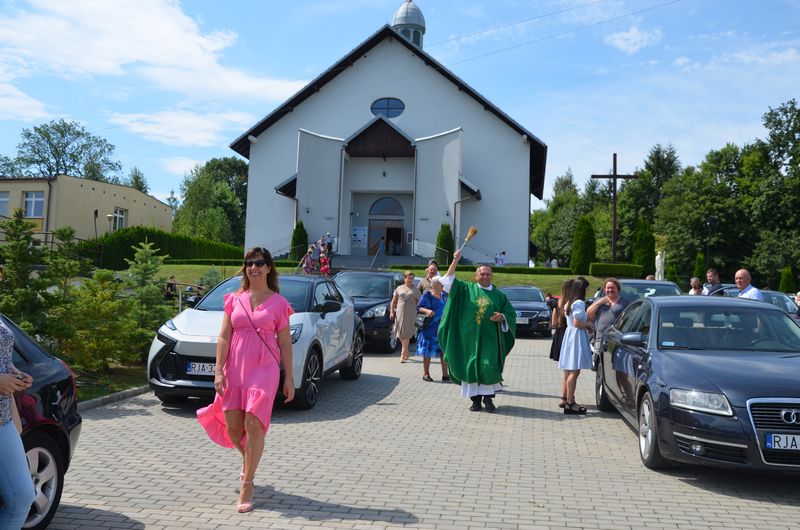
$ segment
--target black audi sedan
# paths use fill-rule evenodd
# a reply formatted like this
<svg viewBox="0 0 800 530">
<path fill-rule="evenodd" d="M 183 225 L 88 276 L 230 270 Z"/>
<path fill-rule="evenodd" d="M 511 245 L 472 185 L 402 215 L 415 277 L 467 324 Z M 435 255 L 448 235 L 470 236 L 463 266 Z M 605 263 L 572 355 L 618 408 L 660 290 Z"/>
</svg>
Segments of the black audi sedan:
<svg viewBox="0 0 800 530">
<path fill-rule="evenodd" d="M 596 375 L 596 404 L 601 411 L 618 410 L 638 434 L 640 458 L 648 468 L 660 468 L 671 461 L 758 471 L 800 472 L 800 329 L 783 310 L 762 302 L 721 297 L 678 296 L 646 298 L 632 302 L 607 332 L 607 346 L 602 353 Z"/>
<path fill-rule="evenodd" d="M 13 362 L 16 368 L 30 375 L 34 384 L 25 391 L 14 395 L 23 428 L 22 438 L 36 495 L 31 510 L 22 528 L 45 529 L 56 512 L 60 502 L 64 481 L 81 429 L 82 420 L 77 410 L 76 383 L 74 375 L 64 362 L 48 354 L 20 328 L 4 316 L 0 315 L 5 325 L 12 331 L 14 338 Z"/>
<path fill-rule="evenodd" d="M 532 286 L 507 286 L 500 289 L 508 298 L 516 313 L 516 333 L 524 332 L 537 333 L 547 338 L 551 337 L 551 325 L 550 320 L 551 312 L 540 289 Z"/>
<path fill-rule="evenodd" d="M 389 318 L 389 306 L 395 289 L 404 282 L 401 272 L 393 272 L 343 271 L 335 275 L 333 279 L 342 292 L 353 300 L 356 312 L 361 318 L 365 328 L 367 344 L 388 352 L 395 352 L 399 341 L 393 331 L 393 323 Z"/>
</svg>

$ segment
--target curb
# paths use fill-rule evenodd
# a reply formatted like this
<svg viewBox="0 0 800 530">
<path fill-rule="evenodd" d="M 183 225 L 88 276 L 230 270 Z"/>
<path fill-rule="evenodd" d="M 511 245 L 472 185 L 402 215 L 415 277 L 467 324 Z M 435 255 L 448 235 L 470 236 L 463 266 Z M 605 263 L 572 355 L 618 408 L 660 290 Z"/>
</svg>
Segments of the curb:
<svg viewBox="0 0 800 530">
<path fill-rule="evenodd" d="M 149 385 L 145 385 L 133 388 L 107 395 L 81 402 L 78 403 L 78 411 L 82 413 L 94 408 L 123 400 L 146 392 L 150 389 Z"/>
</svg>

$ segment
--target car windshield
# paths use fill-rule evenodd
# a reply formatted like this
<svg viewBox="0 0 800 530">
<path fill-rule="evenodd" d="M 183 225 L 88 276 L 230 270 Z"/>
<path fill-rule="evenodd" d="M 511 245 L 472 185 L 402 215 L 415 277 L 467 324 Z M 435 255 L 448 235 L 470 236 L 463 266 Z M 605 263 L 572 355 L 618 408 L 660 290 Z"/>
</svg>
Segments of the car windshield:
<svg viewBox="0 0 800 530">
<path fill-rule="evenodd" d="M 502 288 L 501 291 L 506 294 L 506 295 L 510 301 L 537 302 L 544 302 L 544 297 L 539 289 L 529 288 Z"/>
<path fill-rule="evenodd" d="M 668 284 L 661 284 L 649 285 L 645 283 L 629 284 L 623 283 L 622 286 L 621 296 L 628 299 L 634 299 L 658 296 L 671 296 L 683 294 L 677 286 Z"/>
<path fill-rule="evenodd" d="M 208 311 L 223 311 L 224 298 L 228 293 L 237 291 L 241 286 L 241 277 L 234 277 L 226 280 L 216 286 L 196 307 L 196 309 Z M 285 279 L 279 282 L 280 289 L 280 293 L 290 304 L 295 312 L 302 312 L 306 310 L 305 307 L 307 298 L 308 282 L 288 279 Z"/>
<path fill-rule="evenodd" d="M 785 313 L 772 310 L 760 310 L 750 307 L 724 307 L 665 308 L 660 312 L 658 320 L 658 344 L 661 349 L 714 350 L 741 351 L 771 351 L 800 353 L 800 328 Z"/>
<path fill-rule="evenodd" d="M 391 285 L 388 276 L 369 274 L 345 274 L 336 276 L 335 282 L 344 293 L 353 298 L 389 298 L 393 295 L 390 289 Z"/>
<path fill-rule="evenodd" d="M 783 293 L 765 290 L 761 291 L 764 301 L 779 308 L 785 312 L 790 314 L 794 314 L 797 312 L 798 308 L 793 299 Z M 738 297 L 739 291 L 737 287 L 729 287 L 724 289 L 724 295 L 730 297 Z"/>
</svg>

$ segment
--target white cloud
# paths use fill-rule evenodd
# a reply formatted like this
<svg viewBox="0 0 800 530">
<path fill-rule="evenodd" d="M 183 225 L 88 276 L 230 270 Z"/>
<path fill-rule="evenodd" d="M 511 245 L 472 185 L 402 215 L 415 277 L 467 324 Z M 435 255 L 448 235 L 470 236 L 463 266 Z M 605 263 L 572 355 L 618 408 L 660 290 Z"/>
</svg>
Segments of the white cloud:
<svg viewBox="0 0 800 530">
<path fill-rule="evenodd" d="M 223 133 L 232 128 L 239 130 L 243 129 L 255 122 L 254 117 L 250 114 L 242 112 L 222 112 L 202 114 L 183 110 L 169 110 L 151 114 L 144 113 L 124 114 L 111 114 L 108 120 L 129 131 L 150 140 L 173 146 L 194 147 L 208 147 L 217 146 L 224 141 Z"/>
<path fill-rule="evenodd" d="M 173 157 L 160 160 L 161 167 L 167 172 L 174 175 L 183 176 L 197 165 L 202 165 L 204 161 L 194 159 L 186 157 Z"/>
<path fill-rule="evenodd" d="M 86 0 L 79 2 L 64 2 L 60 0 L 29 0 L 28 6 L 0 16 L 0 64 L 28 74 L 37 72 L 54 73 L 66 78 L 121 75 L 132 71 L 163 88 L 197 96 L 229 96 L 245 92 L 261 100 L 280 101 L 297 91 L 303 83 L 253 75 L 242 70 L 223 66 L 220 61 L 224 50 L 236 44 L 238 34 L 227 30 L 204 32 L 195 20 L 183 13 L 178 0 Z"/>
<path fill-rule="evenodd" d="M 628 31 L 612 33 L 604 37 L 604 42 L 609 45 L 618 49 L 629 55 L 632 55 L 643 48 L 654 44 L 661 40 L 662 34 L 661 30 L 657 29 L 650 31 L 642 30 L 636 26 L 632 26 Z"/>
<path fill-rule="evenodd" d="M 43 103 L 25 94 L 12 84 L 0 82 L 0 120 L 8 120 L 31 121 L 47 118 L 49 115 Z"/>
</svg>

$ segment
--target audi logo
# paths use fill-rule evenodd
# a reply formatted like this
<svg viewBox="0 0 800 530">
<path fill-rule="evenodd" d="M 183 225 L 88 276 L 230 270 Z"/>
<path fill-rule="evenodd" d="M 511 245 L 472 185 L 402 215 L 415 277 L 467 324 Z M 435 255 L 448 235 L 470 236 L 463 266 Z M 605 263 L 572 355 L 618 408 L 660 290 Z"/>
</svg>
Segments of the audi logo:
<svg viewBox="0 0 800 530">
<path fill-rule="evenodd" d="M 781 418 L 785 423 L 790 424 L 800 424 L 800 410 L 786 409 L 783 409 L 780 414 Z"/>
</svg>

